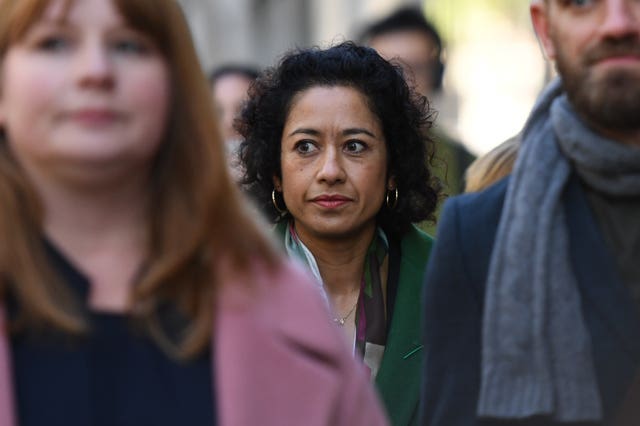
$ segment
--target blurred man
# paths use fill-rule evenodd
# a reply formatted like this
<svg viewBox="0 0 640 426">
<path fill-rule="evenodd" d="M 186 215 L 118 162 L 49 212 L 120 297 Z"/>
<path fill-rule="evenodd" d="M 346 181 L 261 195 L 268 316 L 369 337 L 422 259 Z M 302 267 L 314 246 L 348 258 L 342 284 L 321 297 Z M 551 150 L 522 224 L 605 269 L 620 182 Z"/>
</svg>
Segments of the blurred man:
<svg viewBox="0 0 640 426">
<path fill-rule="evenodd" d="M 530 7 L 533 24 L 549 59 L 554 60 L 561 79 L 551 83 L 537 101 L 522 133 L 519 156 L 511 176 L 483 192 L 452 198 L 445 204 L 437 242 L 427 270 L 425 300 L 426 369 L 423 378 L 425 425 L 493 425 L 618 424 L 624 416 L 639 420 L 640 337 L 640 3 L 636 0 L 533 0 Z"/>
<path fill-rule="evenodd" d="M 442 41 L 434 26 L 427 21 L 420 10 L 411 8 L 403 8 L 366 28 L 361 39 L 387 60 L 393 60 L 403 67 L 408 82 L 421 94 L 431 100 L 442 91 L 444 69 Z M 457 194 L 462 192 L 464 187 L 463 178 L 466 169 L 475 157 L 465 149 L 463 145 L 449 137 L 442 129 L 436 128 L 432 135 L 436 142 L 436 155 L 446 164 L 436 164 L 434 172 L 445 184 L 445 194 Z"/>
</svg>

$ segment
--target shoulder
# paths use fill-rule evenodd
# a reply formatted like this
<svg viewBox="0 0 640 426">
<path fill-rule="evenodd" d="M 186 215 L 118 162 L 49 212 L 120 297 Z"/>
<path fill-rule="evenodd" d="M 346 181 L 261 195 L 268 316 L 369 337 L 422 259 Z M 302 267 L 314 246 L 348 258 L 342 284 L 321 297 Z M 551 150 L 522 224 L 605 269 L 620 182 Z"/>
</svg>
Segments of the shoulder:
<svg viewBox="0 0 640 426">
<path fill-rule="evenodd" d="M 410 229 L 403 235 L 400 241 L 402 260 L 403 264 L 410 264 L 423 269 L 427 264 L 435 239 L 414 225 L 411 225 Z"/>
<path fill-rule="evenodd" d="M 254 262 L 245 272 L 225 282 L 219 296 L 214 345 L 218 385 L 225 389 L 220 402 L 223 417 L 231 424 L 299 424 L 376 425 L 385 424 L 384 417 L 363 369 L 351 355 L 339 331 L 332 323 L 326 306 L 315 289 L 312 279 L 300 265 L 283 259 L 276 267 L 268 267 L 259 261 Z M 368 413 L 361 413 L 356 409 L 358 405 Z M 253 410 L 243 409 L 249 405 Z"/>
<path fill-rule="evenodd" d="M 412 225 L 402 238 L 402 245 L 421 247 L 419 248 L 430 248 L 433 244 L 434 240 L 433 237 L 428 234 L 416 226 Z"/>
<path fill-rule="evenodd" d="M 476 157 L 459 141 L 452 137 L 442 129 L 436 128 L 431 131 L 431 135 L 436 144 L 437 149 L 445 157 L 451 157 L 456 160 L 462 162 L 465 166 L 471 163 Z"/>
<path fill-rule="evenodd" d="M 437 240 L 432 251 L 426 273 L 427 292 L 445 292 L 470 287 L 476 295 L 478 304 L 482 299 L 482 294 L 492 251 L 501 215 L 509 179 L 508 177 L 481 192 L 466 194 L 449 198 L 445 203 L 439 220 Z M 454 282 L 461 283 L 457 287 Z"/>
<path fill-rule="evenodd" d="M 227 274 L 227 278 L 223 281 L 220 296 L 219 309 L 222 315 L 240 316 L 248 323 L 253 322 L 260 323 L 264 330 L 303 341 L 318 350 L 330 351 L 336 347 L 343 348 L 334 339 L 336 332 L 331 325 L 327 308 L 323 301 L 319 298 L 312 278 L 304 268 L 293 260 L 281 259 L 276 266 L 266 265 L 262 260 L 254 260 L 245 270 Z"/>
<path fill-rule="evenodd" d="M 448 227 L 456 225 L 466 232 L 471 232 L 471 235 L 491 231 L 496 227 L 500 217 L 510 177 L 506 177 L 481 192 L 464 194 L 452 197 L 446 200 L 440 218 L 438 233 L 439 238 L 441 228 Z"/>
</svg>

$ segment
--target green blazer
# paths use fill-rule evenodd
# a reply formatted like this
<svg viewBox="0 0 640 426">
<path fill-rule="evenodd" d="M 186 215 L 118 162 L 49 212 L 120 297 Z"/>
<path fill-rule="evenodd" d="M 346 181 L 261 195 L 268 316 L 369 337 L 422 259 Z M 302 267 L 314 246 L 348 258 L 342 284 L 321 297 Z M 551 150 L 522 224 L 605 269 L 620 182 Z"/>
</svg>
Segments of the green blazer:
<svg viewBox="0 0 640 426">
<path fill-rule="evenodd" d="M 418 425 L 419 417 L 420 384 L 421 370 L 425 351 L 422 344 L 422 322 L 423 314 L 421 301 L 423 277 L 434 240 L 428 235 L 414 226 L 402 239 L 400 245 L 400 273 L 390 330 L 380 368 L 376 377 L 376 384 L 393 426 Z"/>
<path fill-rule="evenodd" d="M 421 300 L 423 277 L 434 240 L 428 235 L 413 225 L 410 231 L 400 240 L 400 262 L 398 283 L 390 329 L 380 367 L 375 382 L 392 424 L 396 426 L 418 425 L 418 411 L 420 396 L 420 381 L 424 352 L 422 342 L 422 309 Z M 275 232 L 282 243 L 286 227 L 286 222 L 281 222 L 275 227 Z"/>
</svg>

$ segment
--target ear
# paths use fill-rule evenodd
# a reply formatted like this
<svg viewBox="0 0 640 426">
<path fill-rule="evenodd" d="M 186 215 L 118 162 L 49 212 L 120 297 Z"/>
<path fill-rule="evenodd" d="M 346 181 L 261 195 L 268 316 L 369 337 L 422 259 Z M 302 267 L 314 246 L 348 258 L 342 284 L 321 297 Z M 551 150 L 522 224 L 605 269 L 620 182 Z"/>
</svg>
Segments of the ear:
<svg viewBox="0 0 640 426">
<path fill-rule="evenodd" d="M 4 75 L 2 66 L 3 62 L 0 61 L 0 135 L 2 134 L 2 130 L 5 128 L 6 120 L 6 114 L 4 102 L 3 89 L 3 75 Z M 1 3 L 2 0 L 0 0 Z"/>
<path fill-rule="evenodd" d="M 387 190 L 392 191 L 396 189 L 397 187 L 395 176 L 391 176 L 388 178 L 387 185 Z"/>
<path fill-rule="evenodd" d="M 550 6 L 548 2 L 544 0 L 532 0 L 530 6 L 530 13 L 532 21 L 536 34 L 545 54 L 546 57 L 551 60 L 555 60 L 556 53 L 551 36 L 549 17 L 549 8 Z"/>
<path fill-rule="evenodd" d="M 0 96 L 0 142 L 5 136 L 6 138 L 6 123 L 5 110 L 4 105 L 2 101 L 2 98 Z"/>
<path fill-rule="evenodd" d="M 278 176 L 274 175 L 272 179 L 274 186 L 275 190 L 279 192 L 282 192 L 282 184 L 281 180 Z"/>
</svg>

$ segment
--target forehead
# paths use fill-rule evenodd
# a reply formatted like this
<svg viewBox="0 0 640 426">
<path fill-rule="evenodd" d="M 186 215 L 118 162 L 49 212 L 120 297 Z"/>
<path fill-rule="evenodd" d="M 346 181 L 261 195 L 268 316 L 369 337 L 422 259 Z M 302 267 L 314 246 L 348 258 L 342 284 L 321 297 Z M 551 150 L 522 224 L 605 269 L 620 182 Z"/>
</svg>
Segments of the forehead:
<svg viewBox="0 0 640 426">
<path fill-rule="evenodd" d="M 0 0 L 0 49 L 5 50 L 9 45 L 14 43 L 23 38 L 33 25 L 42 20 L 63 22 L 69 19 L 73 11 L 76 0 Z"/>
<path fill-rule="evenodd" d="M 225 88 L 240 89 L 245 90 L 249 87 L 252 82 L 252 80 L 242 74 L 238 73 L 229 73 L 221 76 L 217 78 L 213 84 L 215 89 L 221 88 Z"/>
<path fill-rule="evenodd" d="M 62 21 L 67 20 L 77 0 L 0 0 L 0 9 L 2 13 L 7 15 L 7 20 L 2 22 L 3 26 L 10 27 L 13 31 L 19 35 L 23 35 L 33 24 L 42 19 L 54 19 Z"/>
<path fill-rule="evenodd" d="M 317 85 L 308 88 L 296 94 L 292 100 L 290 108 L 286 118 L 285 126 L 290 125 L 300 120 L 305 121 L 320 122 L 327 118 L 339 121 L 358 119 L 369 123 L 373 126 L 380 125 L 380 119 L 370 106 L 368 99 L 359 89 L 344 85 L 331 86 Z"/>
<path fill-rule="evenodd" d="M 240 74 L 225 74 L 217 79 L 213 85 L 214 96 L 218 99 L 231 99 L 236 100 L 245 98 L 247 96 L 247 92 L 252 81 Z"/>
<path fill-rule="evenodd" d="M 435 40 L 423 31 L 416 29 L 410 29 L 385 33 L 372 38 L 368 44 L 387 60 L 395 57 L 403 58 L 408 57 L 414 58 L 419 57 L 426 59 L 435 57 L 438 53 L 438 48 Z"/>
<path fill-rule="evenodd" d="M 41 22 L 48 23 L 53 23 L 63 25 L 96 27 L 105 25 L 108 26 L 120 26 L 124 22 L 122 14 L 113 0 L 50 0 L 46 6 L 41 16 L 37 18 L 33 24 L 37 24 Z"/>
<path fill-rule="evenodd" d="M 74 5 L 83 6 L 92 3 L 96 5 L 113 8 L 116 14 L 129 25 L 151 36 L 157 40 L 167 38 L 167 18 L 169 14 L 167 2 L 156 0 L 25 0 L 0 0 L 0 49 L 24 36 L 33 24 L 44 17 L 62 21 L 69 19 L 74 10 Z"/>
</svg>

